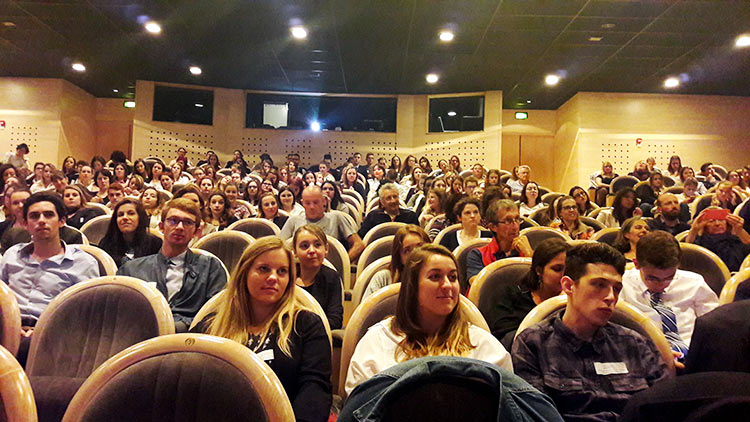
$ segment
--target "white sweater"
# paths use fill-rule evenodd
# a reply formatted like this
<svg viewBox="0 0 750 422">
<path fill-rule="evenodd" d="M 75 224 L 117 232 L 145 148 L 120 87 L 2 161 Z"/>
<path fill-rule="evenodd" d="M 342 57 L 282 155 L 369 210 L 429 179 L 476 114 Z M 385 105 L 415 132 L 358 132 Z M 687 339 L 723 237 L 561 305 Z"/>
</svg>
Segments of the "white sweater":
<svg viewBox="0 0 750 422">
<path fill-rule="evenodd" d="M 352 356 L 348 370 L 345 387 L 347 395 L 358 385 L 380 372 L 399 363 L 395 358 L 395 354 L 398 343 L 403 340 L 403 336 L 396 336 L 391 329 L 391 322 L 394 317 L 389 317 L 372 326 L 358 343 Z M 481 360 L 499 366 L 504 369 L 512 371 L 511 356 L 497 339 L 491 334 L 483 329 L 470 324 L 469 333 L 471 344 L 475 346 L 465 357 Z"/>
</svg>

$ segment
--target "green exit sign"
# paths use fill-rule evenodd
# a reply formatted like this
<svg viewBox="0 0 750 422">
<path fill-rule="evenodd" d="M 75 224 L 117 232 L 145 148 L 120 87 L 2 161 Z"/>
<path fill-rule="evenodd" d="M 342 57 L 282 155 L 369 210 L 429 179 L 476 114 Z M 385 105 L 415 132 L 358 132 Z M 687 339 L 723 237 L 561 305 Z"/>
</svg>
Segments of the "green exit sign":
<svg viewBox="0 0 750 422">
<path fill-rule="evenodd" d="M 528 119 L 528 113 L 526 112 L 516 112 L 515 115 L 515 119 L 518 120 L 523 120 Z"/>
</svg>

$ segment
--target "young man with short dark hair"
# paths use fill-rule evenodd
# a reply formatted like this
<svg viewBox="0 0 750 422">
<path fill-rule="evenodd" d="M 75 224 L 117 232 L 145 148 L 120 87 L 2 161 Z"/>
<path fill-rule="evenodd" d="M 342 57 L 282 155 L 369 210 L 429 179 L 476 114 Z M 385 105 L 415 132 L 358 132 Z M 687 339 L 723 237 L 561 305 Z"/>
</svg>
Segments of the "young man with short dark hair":
<svg viewBox="0 0 750 422">
<path fill-rule="evenodd" d="M 162 211 L 162 220 L 159 224 L 159 228 L 164 234 L 161 251 L 156 254 L 135 259 L 127 262 L 118 270 L 117 274 L 139 278 L 147 282 L 154 283 L 159 291 L 167 298 L 174 317 L 176 332 L 184 332 L 188 330 L 193 318 L 205 303 L 224 288 L 227 282 L 226 273 L 221 263 L 217 258 L 194 253 L 189 248 L 190 240 L 199 237 L 202 231 L 202 214 L 200 208 L 191 200 L 184 198 L 177 198 L 168 202 Z"/>
<path fill-rule="evenodd" d="M 550 396 L 565 420 L 614 421 L 632 395 L 669 376 L 667 366 L 653 343 L 632 330 L 609 322 L 616 306 L 622 285 L 622 277 L 625 267 L 625 257 L 606 243 L 589 243 L 575 246 L 567 251 L 565 274 L 561 280 L 562 290 L 568 299 L 565 309 L 518 334 L 513 344 L 512 352 L 514 372 L 539 390 Z"/>
<path fill-rule="evenodd" d="M 681 362 L 688 351 L 696 318 L 718 307 L 718 298 L 700 274 L 677 269 L 680 264 L 681 252 L 680 245 L 672 235 L 663 231 L 654 231 L 641 238 L 636 245 L 636 253 L 635 268 L 627 271 L 623 278 L 623 287 L 621 298 L 651 318 L 657 327 L 661 328 Z"/>
</svg>

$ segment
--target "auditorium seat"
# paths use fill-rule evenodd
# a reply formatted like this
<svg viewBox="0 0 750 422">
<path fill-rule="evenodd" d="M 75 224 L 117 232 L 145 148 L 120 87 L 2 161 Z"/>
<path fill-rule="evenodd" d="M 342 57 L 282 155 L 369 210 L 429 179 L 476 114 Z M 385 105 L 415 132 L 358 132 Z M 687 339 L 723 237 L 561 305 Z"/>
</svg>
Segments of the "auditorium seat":
<svg viewBox="0 0 750 422">
<path fill-rule="evenodd" d="M 738 272 L 733 275 L 724 285 L 719 296 L 719 305 L 722 305 L 734 302 L 738 287 L 743 283 L 750 279 L 750 269 L 746 269 Z"/>
<path fill-rule="evenodd" d="M 407 224 L 400 222 L 387 222 L 385 223 L 379 224 L 366 233 L 363 239 L 364 244 L 368 245 L 375 240 L 386 236 L 393 235 L 402 227 L 403 227 Z"/>
<path fill-rule="evenodd" d="M 225 272 L 227 281 L 229 281 L 231 276 L 230 272 L 226 266 L 217 256 L 210 252 L 202 249 L 193 248 L 189 249 L 194 253 L 202 255 L 211 257 L 217 259 L 220 263 L 222 267 Z"/>
<path fill-rule="evenodd" d="M 90 243 L 97 245 L 101 242 L 107 231 L 111 219 L 111 215 L 103 215 L 101 216 L 95 217 L 83 224 L 80 231 L 84 234 Z"/>
<path fill-rule="evenodd" d="M 597 232 L 605 228 L 605 226 L 600 222 L 594 218 L 585 216 L 580 216 L 579 218 L 580 222 L 590 227 L 591 227 Z"/>
<path fill-rule="evenodd" d="M 37 422 L 37 414 L 35 400 L 29 380 L 23 369 L 10 351 L 0 345 L 0 421 L 7 422 Z"/>
<path fill-rule="evenodd" d="M 731 274 L 725 263 L 714 253 L 707 249 L 701 246 L 689 243 L 680 243 L 681 252 L 681 257 L 679 269 L 694 272 L 700 274 L 705 280 L 708 285 L 718 296 L 727 280 L 731 279 Z"/>
<path fill-rule="evenodd" d="M 242 420 L 265 421 L 294 421 L 292 406 L 277 376 L 259 357 L 243 345 L 227 339 L 199 334 L 174 334 L 144 341 L 112 357 L 93 373 L 74 397 L 64 418 L 63 422 L 92 421 L 124 422 L 137 421 L 194 421 L 235 422 Z"/>
<path fill-rule="evenodd" d="M 633 188 L 636 184 L 640 182 L 640 180 L 633 176 L 627 175 L 623 175 L 617 177 L 613 179 L 610 185 L 610 194 L 615 195 L 620 190 L 624 188 Z"/>
<path fill-rule="evenodd" d="M 610 322 L 632 329 L 651 340 L 657 348 L 665 361 L 671 373 L 675 374 L 674 357 L 669 344 L 660 327 L 657 327 L 647 316 L 631 305 L 621 300 L 617 302 L 615 310 L 610 319 Z M 560 295 L 546 300 L 538 305 L 528 313 L 519 326 L 516 332 L 516 337 L 526 329 L 550 317 L 556 312 L 566 308 L 568 297 L 564 295 Z"/>
<path fill-rule="evenodd" d="M 105 275 L 112 276 L 116 275 L 117 269 L 118 269 L 115 261 L 107 252 L 93 245 L 78 245 L 78 248 L 87 253 L 97 260 L 99 267 L 99 274 L 103 276 Z"/>
<path fill-rule="evenodd" d="M 342 280 L 345 289 L 349 289 L 352 287 L 353 283 L 351 275 L 351 264 L 347 250 L 336 238 L 327 235 L 328 245 L 328 252 L 327 259 L 336 269 Z"/>
<path fill-rule="evenodd" d="M 388 235 L 390 236 L 385 236 L 371 242 L 365 247 L 359 258 L 357 263 L 355 284 L 360 275 L 366 267 L 376 260 L 391 255 L 393 247 L 394 235 Z"/>
<path fill-rule="evenodd" d="M 400 288 L 400 283 L 387 286 L 365 299 L 355 310 L 346 329 L 341 353 L 340 378 L 338 389 L 338 394 L 342 397 L 346 397 L 345 388 L 346 377 L 350 361 L 357 344 L 371 326 L 384 319 L 395 314 Z M 469 322 L 483 329 L 489 331 L 487 324 L 479 311 L 467 298 L 460 295 L 459 306 Z"/>
<path fill-rule="evenodd" d="M 115 354 L 136 343 L 156 336 L 174 333 L 174 323 L 170 307 L 163 295 L 152 285 L 136 278 L 120 276 L 105 276 L 79 283 L 65 290 L 52 300 L 42 313 L 36 325 L 27 360 L 26 370 L 32 385 L 40 421 L 59 421 L 72 397 L 87 377 L 102 363 Z"/>
<path fill-rule="evenodd" d="M 227 268 L 230 274 L 233 273 L 235 267 L 239 261 L 245 249 L 254 242 L 254 238 L 246 233 L 240 231 L 230 230 L 224 230 L 211 233 L 199 239 L 194 243 L 193 248 L 209 251 L 221 260 Z"/>
<path fill-rule="evenodd" d="M 465 295 L 469 288 L 469 282 L 466 276 L 468 255 L 472 250 L 480 248 L 490 243 L 492 239 L 490 238 L 478 238 L 470 241 L 459 246 L 452 252 L 457 261 L 457 268 L 460 286 L 461 286 L 461 293 Z"/>
<path fill-rule="evenodd" d="M 611 228 L 607 227 L 609 228 L 604 228 L 598 231 L 592 236 L 591 240 L 597 241 L 603 243 L 605 243 L 611 246 L 613 245 L 616 238 L 620 230 L 621 229 L 615 227 Z"/>
<path fill-rule="evenodd" d="M 97 216 L 106 215 L 111 215 L 112 213 L 112 209 L 111 209 L 105 205 L 99 203 L 91 202 L 87 202 L 86 207 L 89 208 L 97 210 L 98 212 Z"/>
<path fill-rule="evenodd" d="M 373 276 L 381 270 L 389 270 L 392 258 L 392 256 L 388 255 L 375 260 L 365 267 L 361 273 L 357 277 L 352 290 L 351 301 L 351 309 L 355 310 L 357 306 L 361 303 L 363 296 Z M 345 322 L 349 321 L 345 314 Z"/>
<path fill-rule="evenodd" d="M 247 233 L 255 239 L 267 236 L 277 236 L 280 234 L 280 230 L 273 221 L 262 218 L 245 218 L 237 221 L 228 226 L 225 230 L 233 230 Z"/>
<path fill-rule="evenodd" d="M 521 230 L 519 235 L 527 237 L 532 249 L 535 249 L 543 241 L 552 238 L 557 238 L 566 241 L 570 241 L 571 239 L 568 235 L 559 230 L 547 227 L 543 227 L 532 227 Z"/>
<path fill-rule="evenodd" d="M 15 356 L 19 350 L 21 335 L 21 318 L 20 309 L 14 292 L 10 289 L 6 283 L 0 281 L 0 345 L 6 349 Z"/>
</svg>

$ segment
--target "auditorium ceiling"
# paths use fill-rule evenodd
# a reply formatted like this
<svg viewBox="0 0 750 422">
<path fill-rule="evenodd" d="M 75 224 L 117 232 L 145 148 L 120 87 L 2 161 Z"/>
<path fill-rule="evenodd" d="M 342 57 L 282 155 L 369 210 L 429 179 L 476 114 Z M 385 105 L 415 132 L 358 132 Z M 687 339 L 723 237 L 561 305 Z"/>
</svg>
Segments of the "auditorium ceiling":
<svg viewBox="0 0 750 422">
<path fill-rule="evenodd" d="M 750 96 L 750 47 L 737 48 L 734 41 L 741 33 L 750 33 L 750 1 L 604 0 L 478 0 L 472 1 L 412 0 L 323 0 L 295 1 L 273 0 L 39 0 L 35 1 L 7 0 L 0 1 L 0 76 L 61 77 L 100 97 L 131 96 L 136 79 L 247 89 L 341 93 L 433 94 L 491 90 L 503 90 L 505 108 L 555 109 L 579 91 L 629 92 L 737 95 Z M 162 31 L 156 36 L 143 29 L 147 19 L 160 23 Z M 308 33 L 302 41 L 291 36 L 290 26 L 301 25 Z M 440 42 L 438 32 L 451 29 L 455 36 L 452 42 Z M 561 78 L 557 86 L 546 86 L 545 76 L 553 73 Z M 680 86 L 669 89 L 663 85 L 666 77 L 678 78 Z M 85 72 L 75 72 L 70 66 L 77 61 L 86 66 Z M 438 74 L 438 82 L 430 85 L 424 78 L 429 73 Z M 190 66 L 200 66 L 202 73 L 196 76 L 187 71 Z"/>
</svg>

